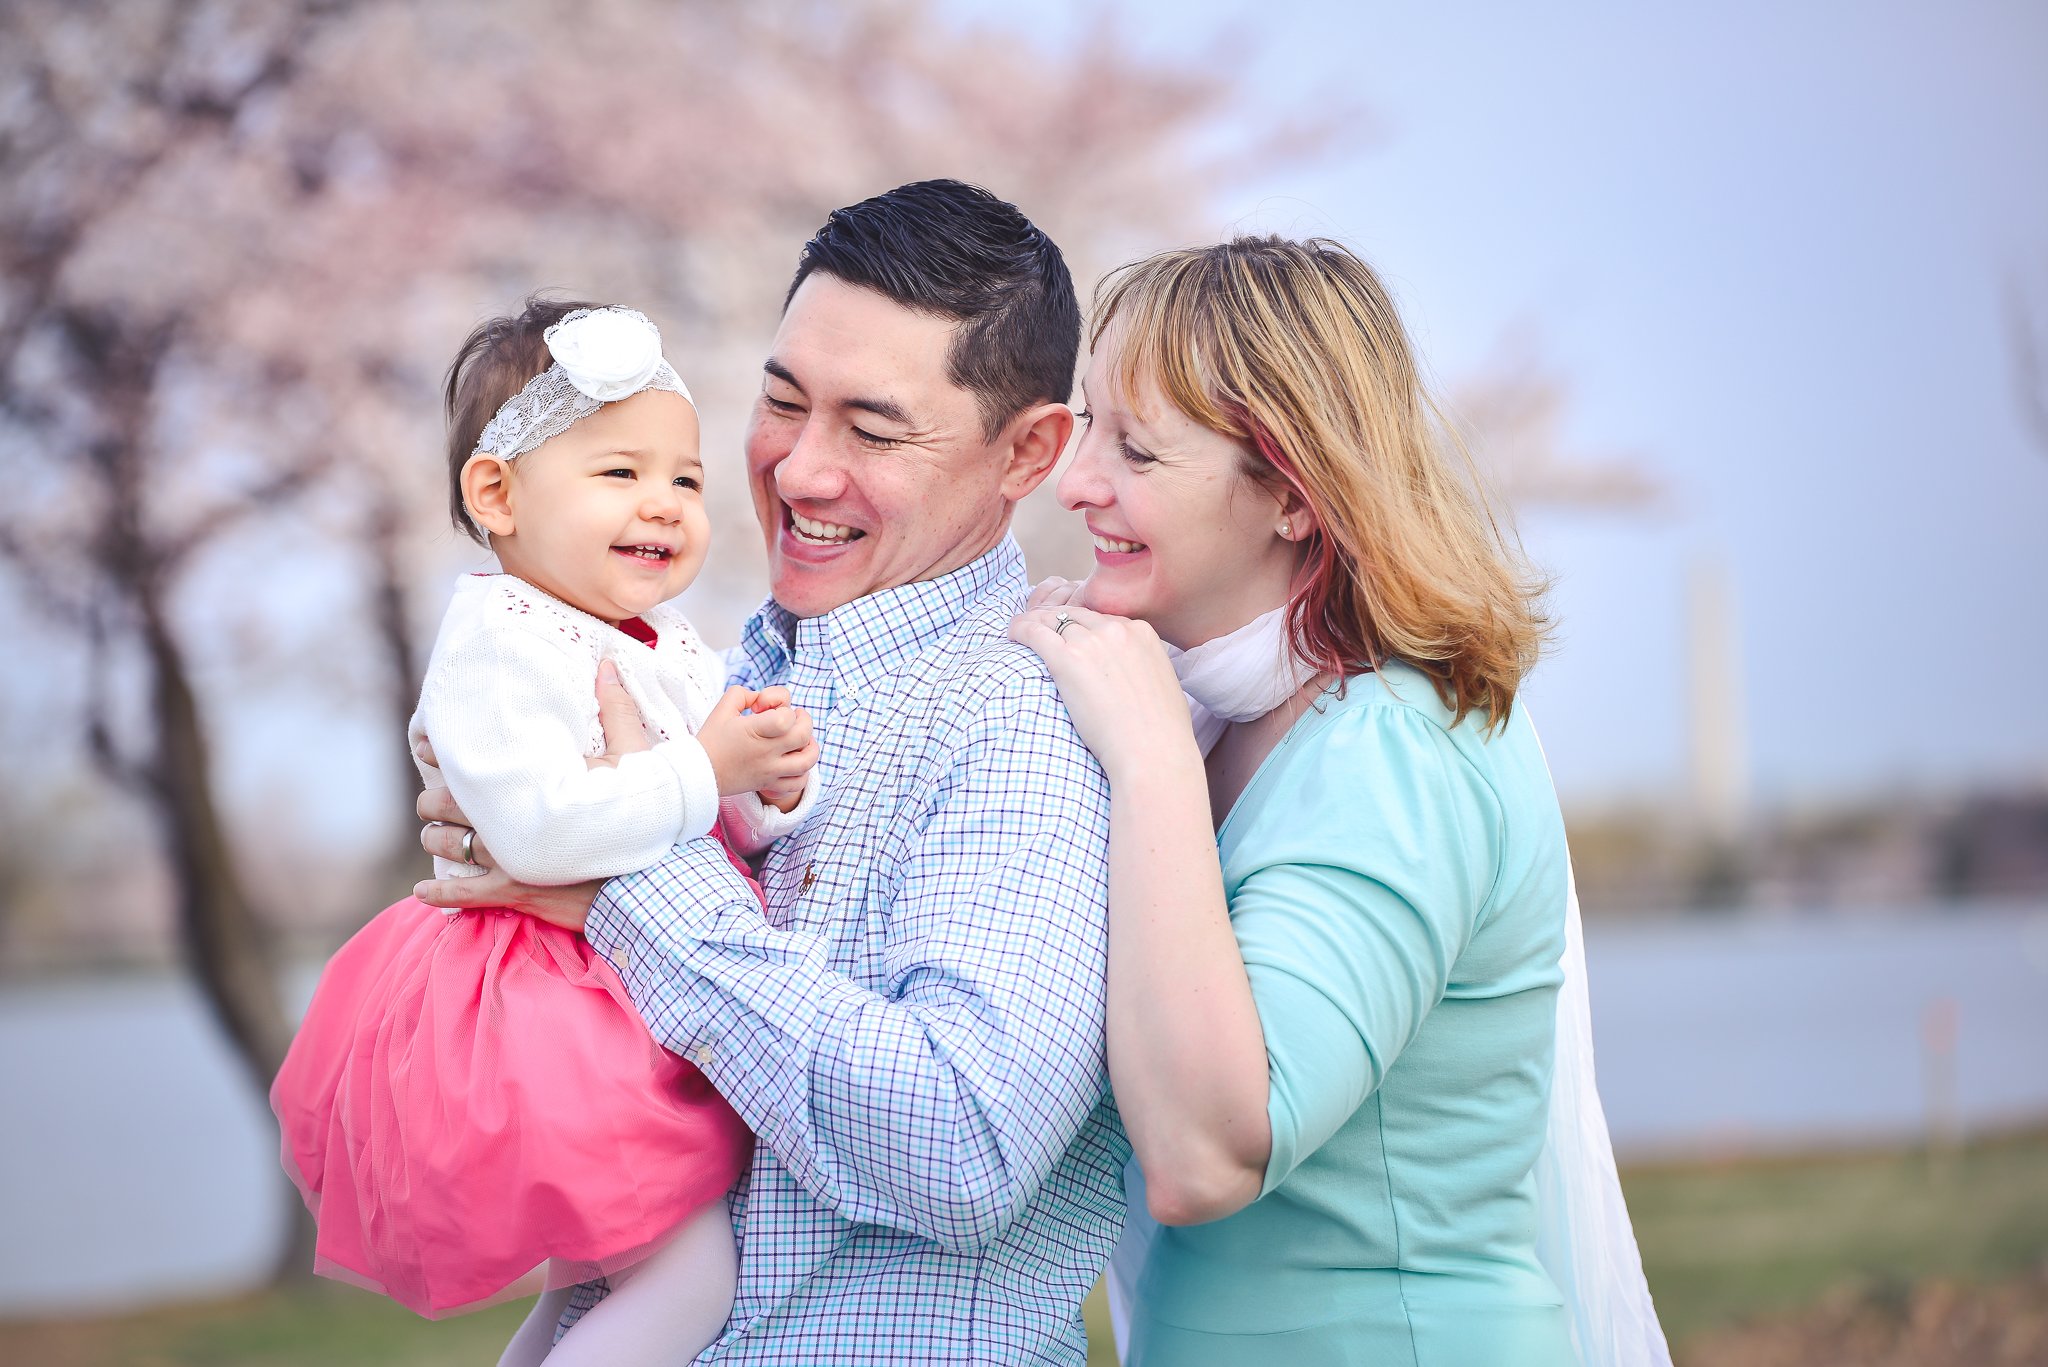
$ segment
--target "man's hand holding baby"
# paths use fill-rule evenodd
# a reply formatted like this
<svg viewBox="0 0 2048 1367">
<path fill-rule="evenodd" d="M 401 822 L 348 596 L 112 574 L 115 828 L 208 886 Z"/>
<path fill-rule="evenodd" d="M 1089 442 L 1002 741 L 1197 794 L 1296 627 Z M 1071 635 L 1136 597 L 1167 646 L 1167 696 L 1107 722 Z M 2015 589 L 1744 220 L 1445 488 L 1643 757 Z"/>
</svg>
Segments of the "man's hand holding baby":
<svg viewBox="0 0 2048 1367">
<path fill-rule="evenodd" d="M 756 692 L 736 686 L 728 688 L 696 736 L 709 756 L 722 796 L 751 791 L 784 813 L 797 807 L 819 752 L 807 711 L 791 704 L 788 689 L 778 686 Z M 561 887 L 531 887 L 515 882 L 495 866 L 481 840 L 470 845 L 471 856 L 488 871 L 481 877 L 421 881 L 414 891 L 424 902 L 446 908 L 510 906 L 579 932 L 602 880 Z M 607 753 L 585 760 L 590 766 L 615 765 L 620 756 L 653 748 L 640 711 L 609 661 L 599 667 L 596 691 Z M 418 801 L 423 847 L 432 855 L 459 860 L 468 819 L 445 788 L 427 789 Z M 415 751 L 429 766 L 435 762 L 429 739 L 422 737 Z"/>
</svg>

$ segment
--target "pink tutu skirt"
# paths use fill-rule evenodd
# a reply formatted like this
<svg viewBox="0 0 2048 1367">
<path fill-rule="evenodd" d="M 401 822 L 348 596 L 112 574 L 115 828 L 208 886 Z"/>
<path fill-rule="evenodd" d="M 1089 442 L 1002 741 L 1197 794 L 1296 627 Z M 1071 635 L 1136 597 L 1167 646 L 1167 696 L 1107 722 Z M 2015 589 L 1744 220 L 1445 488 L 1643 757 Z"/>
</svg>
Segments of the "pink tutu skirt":
<svg viewBox="0 0 2048 1367">
<path fill-rule="evenodd" d="M 699 1072 L 653 1040 L 610 963 L 579 935 L 511 911 L 472 911 L 451 916 L 410 897 L 382 911 L 330 961 L 270 1095 L 282 1132 L 282 1162 L 317 1220 L 316 1271 L 377 1290 L 429 1318 L 481 1306 L 508 1295 L 538 1267 L 552 1288 L 604 1275 L 644 1258 L 695 1209 L 727 1192 L 749 1160 L 753 1137 Z"/>
</svg>

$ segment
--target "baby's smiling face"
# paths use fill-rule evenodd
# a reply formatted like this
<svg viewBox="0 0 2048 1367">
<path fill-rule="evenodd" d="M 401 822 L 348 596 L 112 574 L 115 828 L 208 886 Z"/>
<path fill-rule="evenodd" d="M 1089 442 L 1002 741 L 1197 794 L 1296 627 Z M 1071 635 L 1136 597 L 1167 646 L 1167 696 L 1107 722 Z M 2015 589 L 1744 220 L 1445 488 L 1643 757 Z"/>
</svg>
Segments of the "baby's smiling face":
<svg viewBox="0 0 2048 1367">
<path fill-rule="evenodd" d="M 503 568 L 576 608 L 614 624 L 676 596 L 693 581 L 705 560 L 709 536 L 696 410 L 687 399 L 665 390 L 646 390 L 603 407 L 530 452 L 514 459 L 495 488 L 486 477 L 479 488 L 464 480 L 473 516 L 491 532 L 491 545 Z"/>
</svg>

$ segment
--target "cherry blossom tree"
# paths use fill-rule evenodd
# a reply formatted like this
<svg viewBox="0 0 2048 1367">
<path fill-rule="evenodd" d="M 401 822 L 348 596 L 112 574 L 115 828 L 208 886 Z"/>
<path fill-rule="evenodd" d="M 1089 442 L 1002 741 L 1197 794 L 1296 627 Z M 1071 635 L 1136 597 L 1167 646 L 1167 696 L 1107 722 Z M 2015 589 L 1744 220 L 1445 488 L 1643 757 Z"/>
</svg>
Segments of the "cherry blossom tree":
<svg viewBox="0 0 2048 1367">
<path fill-rule="evenodd" d="M 437 394 L 445 359 L 471 323 L 544 284 L 647 307 L 711 413 L 740 410 L 799 245 L 832 208 L 912 179 L 945 174 L 985 183 L 1018 203 L 1067 247 L 1080 279 L 1149 245 L 1203 236 L 1219 189 L 1325 147 L 1332 119 L 1291 124 L 1254 112 L 1227 67 L 1140 58 L 1108 21 L 1066 44 L 1008 26 L 966 26 L 921 0 L 848 5 L 816 0 L 600 0 L 569 7 L 532 0 L 13 0 L 0 15 L 0 457 L 12 496 L 0 510 L 0 575 L 83 667 L 75 689 L 81 746 L 117 801 L 147 814 L 166 873 L 176 942 L 254 1083 L 267 1088 L 291 1036 L 274 957 L 280 898 L 251 889 L 250 860 L 284 838 L 262 812 L 239 821 L 222 788 L 219 738 L 275 673 L 310 729 L 339 709 L 371 709 L 390 736 L 391 887 L 417 859 L 401 730 L 416 693 L 432 592 L 460 550 L 446 527 Z M 723 535 L 715 575 L 730 594 L 761 580 L 754 536 Z M 720 526 L 749 523 L 737 478 L 713 491 Z M 707 423 L 707 450 L 736 450 L 735 423 Z M 304 603 L 314 583 L 352 586 L 316 613 Z M 1049 520 L 1034 512 L 1022 532 L 1043 543 Z"/>
</svg>

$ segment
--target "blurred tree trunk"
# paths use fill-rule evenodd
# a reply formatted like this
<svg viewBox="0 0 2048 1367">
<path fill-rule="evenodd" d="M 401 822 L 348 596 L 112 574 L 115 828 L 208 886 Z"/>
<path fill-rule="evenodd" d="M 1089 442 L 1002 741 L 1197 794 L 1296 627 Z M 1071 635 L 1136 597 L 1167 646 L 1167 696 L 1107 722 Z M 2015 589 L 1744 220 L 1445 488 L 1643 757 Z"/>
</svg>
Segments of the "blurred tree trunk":
<svg viewBox="0 0 2048 1367">
<path fill-rule="evenodd" d="M 213 794 L 211 751 L 183 657 L 172 635 L 153 587 L 145 582 L 132 586 L 151 680 L 151 716 L 158 750 L 147 770 L 155 810 L 171 863 L 181 944 L 219 1025 L 231 1040 L 258 1090 L 264 1094 L 281 1066 L 292 1032 L 281 998 L 277 970 L 263 925 L 254 913 L 236 870 Z"/>
<path fill-rule="evenodd" d="M 370 594 L 372 633 L 380 668 L 379 693 L 387 720 L 385 730 L 395 745 L 402 744 L 418 698 L 424 668 L 412 629 L 415 596 L 407 569 L 405 545 L 414 534 L 418 519 L 406 513 L 389 481 L 379 481 L 372 493 L 364 529 L 372 579 Z M 407 757 L 399 765 L 392 812 L 393 825 L 384 862 L 383 882 L 394 899 L 431 870 L 418 839 L 419 827 L 410 804 L 418 789 L 414 767 Z"/>
<path fill-rule="evenodd" d="M 175 324 L 137 324 L 114 312 L 70 309 L 55 317 L 69 354 L 98 400 L 102 430 L 83 452 L 102 516 L 92 562 L 100 580 L 91 611 L 97 624 L 114 614 L 125 620 L 147 681 L 143 740 L 123 745 L 105 705 L 105 671 L 110 668 L 103 632 L 96 631 L 89 725 L 93 758 L 111 782 L 146 806 L 160 834 L 171 881 L 178 943 L 213 1016 L 260 1094 L 266 1094 L 293 1037 L 270 939 L 246 892 L 215 797 L 213 747 L 168 606 L 180 571 L 193 553 L 245 509 L 226 510 L 171 539 L 151 528 L 144 502 L 158 486 L 150 436 L 157 379 L 175 340 Z M 302 1204 L 294 1199 L 292 1234 L 275 1272 L 278 1277 L 310 1274 L 312 1223 Z M 253 493 L 256 506 L 292 498 L 314 469 L 302 463 Z"/>
<path fill-rule="evenodd" d="M 325 557 L 366 591 L 320 626 L 308 697 L 292 700 L 314 727 L 337 705 L 381 714 L 398 766 L 385 870 L 392 890 L 422 867 L 402 738 L 421 676 L 414 562 L 446 500 L 432 452 L 434 378 L 466 326 L 538 285 L 557 280 L 641 305 L 670 323 L 677 364 L 738 378 L 724 397 L 750 399 L 760 356 L 749 339 L 772 321 L 799 244 L 833 207 L 932 174 L 977 179 L 1017 202 L 1064 245 L 1080 279 L 1141 247 L 1198 234 L 1213 187 L 1316 152 L 1336 125 L 1246 117 L 1232 67 L 1150 60 L 1104 20 L 1067 51 L 1018 30 L 962 26 L 930 0 L 703 0 L 562 7 L 535 0 L 274 0 L 6 0 L 0 17 L 0 448 L 13 498 L 0 506 L 0 566 L 61 626 L 87 633 L 94 665 L 84 691 L 92 757 L 160 831 L 179 946 L 219 1025 L 258 1088 L 266 1091 L 291 1037 L 266 907 L 256 905 L 217 786 L 220 751 L 206 724 L 233 725 L 255 682 L 219 629 L 195 630 L 192 565 L 248 552 L 230 532 L 254 520 L 314 522 L 291 549 Z M 253 592 L 240 618 L 260 640 L 298 609 Z M 1077 525 L 1040 498 L 1019 534 L 1078 537 Z M 245 851 L 306 856 L 269 821 L 247 830 Z M 732 541 L 717 565 L 757 575 L 758 563 Z M 349 471 L 300 517 L 332 462 Z M 303 1218 L 284 1267 L 308 1268 Z M 745 517 L 740 482 L 727 481 L 728 513 Z"/>
<path fill-rule="evenodd" d="M 67 311 L 62 320 L 72 356 L 90 377 L 107 428 L 86 452 L 104 514 L 95 557 L 107 599 L 118 606 L 131 625 L 148 678 L 148 733 L 137 756 L 124 755 L 108 718 L 97 712 L 91 719 L 95 755 L 109 779 L 148 805 L 163 837 L 172 874 L 181 945 L 215 1016 L 260 1090 L 267 1091 L 291 1038 L 274 966 L 233 860 L 214 798 L 211 750 L 185 658 L 168 617 L 168 601 L 179 568 L 204 537 L 168 547 L 146 524 L 143 501 L 157 484 L 146 452 L 157 376 L 175 332 L 170 326 L 126 328 L 115 314 Z"/>
</svg>

